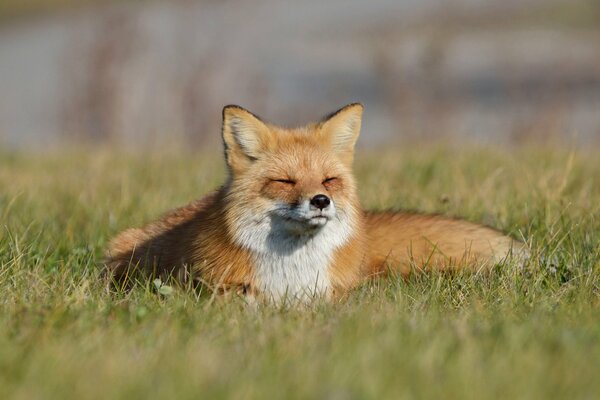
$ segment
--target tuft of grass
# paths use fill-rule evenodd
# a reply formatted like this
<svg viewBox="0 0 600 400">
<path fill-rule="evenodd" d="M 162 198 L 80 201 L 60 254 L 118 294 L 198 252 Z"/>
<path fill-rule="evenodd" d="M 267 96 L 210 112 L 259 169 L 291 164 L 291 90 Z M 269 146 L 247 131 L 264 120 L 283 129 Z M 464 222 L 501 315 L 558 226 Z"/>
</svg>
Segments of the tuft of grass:
<svg viewBox="0 0 600 400">
<path fill-rule="evenodd" d="M 169 209 L 207 193 L 223 182 L 223 160 L 213 155 L 174 153 L 137 155 L 83 150 L 50 154 L 0 153 L 0 398 L 303 398 L 597 398 L 600 394 L 600 254 L 600 162 L 595 155 L 555 148 L 537 149 L 442 148 L 415 145 L 409 149 L 358 154 L 356 172 L 364 206 L 374 209 L 415 209 L 446 214 L 492 225 L 526 241 L 533 254 L 531 270 L 499 265 L 493 274 L 419 274 L 408 278 L 371 281 L 337 304 L 316 304 L 306 310 L 269 307 L 250 310 L 238 298 L 225 301 L 156 282 L 142 282 L 131 291 L 110 295 L 99 277 L 103 249 L 109 237 L 126 227 L 143 224 Z"/>
</svg>

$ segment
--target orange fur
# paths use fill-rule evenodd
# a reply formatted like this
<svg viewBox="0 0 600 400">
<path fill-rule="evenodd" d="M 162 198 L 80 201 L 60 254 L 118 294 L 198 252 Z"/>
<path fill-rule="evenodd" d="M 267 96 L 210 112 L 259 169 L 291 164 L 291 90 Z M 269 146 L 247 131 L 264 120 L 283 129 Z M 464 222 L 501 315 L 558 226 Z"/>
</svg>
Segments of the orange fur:
<svg viewBox="0 0 600 400">
<path fill-rule="evenodd" d="M 520 251 L 522 244 L 493 229 L 461 220 L 433 215 L 423 215 L 399 212 L 367 213 L 360 207 L 352 170 L 354 145 L 359 134 L 362 105 L 352 104 L 327 117 L 325 121 L 296 129 L 285 129 L 267 124 L 241 107 L 229 106 L 223 110 L 223 136 L 229 178 L 221 189 L 184 207 L 176 209 L 142 228 L 125 230 L 110 242 L 106 264 L 110 273 L 116 280 L 123 280 L 137 272 L 164 277 L 174 276 L 183 281 L 191 278 L 219 288 L 242 288 L 243 293 L 259 294 L 271 286 L 275 294 L 280 283 L 268 281 L 280 273 L 293 284 L 302 284 L 302 276 L 292 277 L 293 273 L 326 271 L 327 279 L 316 278 L 325 288 L 321 291 L 327 296 L 340 295 L 355 287 L 369 277 L 392 271 L 407 275 L 412 268 L 432 269 L 487 268 L 502 260 L 514 249 Z M 312 206 L 312 199 L 319 194 L 329 196 L 336 213 L 333 217 Z M 298 209 L 310 216 L 295 220 Z M 323 262 L 328 265 L 302 265 L 303 260 L 312 264 Z M 276 271 L 280 264 L 291 271 Z M 275 246 L 270 255 L 268 246 Z"/>
</svg>

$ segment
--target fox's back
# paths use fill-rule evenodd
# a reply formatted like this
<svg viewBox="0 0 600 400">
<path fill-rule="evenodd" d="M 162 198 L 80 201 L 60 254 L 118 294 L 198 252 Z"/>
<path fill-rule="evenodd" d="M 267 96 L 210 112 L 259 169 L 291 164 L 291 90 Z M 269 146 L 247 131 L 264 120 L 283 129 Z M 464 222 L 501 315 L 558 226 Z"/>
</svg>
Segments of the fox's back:
<svg viewBox="0 0 600 400">
<path fill-rule="evenodd" d="M 198 225 L 204 225 L 207 213 L 214 204 L 218 196 L 216 192 L 181 207 L 172 210 L 166 213 L 159 219 L 140 228 L 131 228 L 122 232 L 112 239 L 108 247 L 107 256 L 107 266 L 116 279 L 131 272 L 132 267 L 148 272 L 152 272 L 159 275 L 164 272 L 169 273 L 178 273 L 177 269 L 184 265 L 193 263 L 194 254 L 192 250 L 194 240 L 198 235 Z"/>
</svg>

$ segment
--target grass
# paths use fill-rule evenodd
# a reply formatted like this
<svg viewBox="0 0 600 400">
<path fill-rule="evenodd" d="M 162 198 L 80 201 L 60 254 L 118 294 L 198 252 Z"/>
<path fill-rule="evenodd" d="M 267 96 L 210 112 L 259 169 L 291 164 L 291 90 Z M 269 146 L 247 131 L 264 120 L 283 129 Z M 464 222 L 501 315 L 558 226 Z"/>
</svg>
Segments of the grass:
<svg viewBox="0 0 600 400">
<path fill-rule="evenodd" d="M 434 274 L 414 276 L 407 281 L 393 279 L 368 283 L 339 304 L 316 304 L 310 309 L 248 309 L 239 301 L 213 301 L 186 289 L 157 294 L 151 282 L 121 295 L 108 295 L 99 278 L 99 266 L 106 240 L 121 229 L 148 221 L 167 209 L 186 202 L 215 188 L 223 179 L 223 165 L 218 155 L 158 153 L 145 157 L 101 151 L 66 151 L 46 155 L 10 153 L 0 154 L 0 398 L 30 399 L 131 398 L 438 398 L 475 399 L 498 398 L 598 398 L 600 392 L 600 161 L 595 154 L 550 148 L 532 149 L 439 148 L 429 146 L 393 151 L 362 153 L 356 167 L 364 205 L 374 209 L 407 208 L 459 216 L 498 227 L 526 240 L 534 255 L 530 271 L 501 267 L 492 275 L 460 274 L 451 277 Z"/>
</svg>

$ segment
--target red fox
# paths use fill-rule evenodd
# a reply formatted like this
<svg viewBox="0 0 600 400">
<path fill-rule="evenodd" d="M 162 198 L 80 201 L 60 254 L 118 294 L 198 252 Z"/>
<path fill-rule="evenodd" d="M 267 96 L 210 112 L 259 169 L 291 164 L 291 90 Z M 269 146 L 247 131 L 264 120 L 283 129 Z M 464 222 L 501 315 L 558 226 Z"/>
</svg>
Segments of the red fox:
<svg viewBox="0 0 600 400">
<path fill-rule="evenodd" d="M 110 275 L 119 282 L 138 270 L 155 276 L 173 276 L 183 280 L 190 278 L 218 288 L 223 288 L 266 300 L 332 298 L 342 295 L 371 277 L 391 272 L 406 275 L 413 269 L 489 268 L 512 254 L 525 251 L 523 244 L 494 229 L 464 221 L 440 216 L 398 212 L 370 213 L 361 208 L 352 169 L 355 144 L 360 133 L 363 105 L 355 103 L 344 107 L 316 123 L 294 129 L 286 129 L 269 124 L 245 109 L 233 105 L 223 108 L 222 135 L 229 177 L 220 189 L 186 206 L 170 211 L 160 219 L 143 227 L 125 230 L 110 242 L 106 264 Z"/>
</svg>

